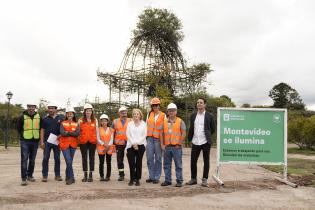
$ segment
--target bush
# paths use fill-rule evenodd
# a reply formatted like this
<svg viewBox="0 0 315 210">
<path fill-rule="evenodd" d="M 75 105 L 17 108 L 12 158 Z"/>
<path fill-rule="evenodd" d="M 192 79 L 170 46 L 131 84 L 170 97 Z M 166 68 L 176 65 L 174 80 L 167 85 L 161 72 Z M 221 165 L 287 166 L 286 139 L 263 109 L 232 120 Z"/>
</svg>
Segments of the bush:
<svg viewBox="0 0 315 210">
<path fill-rule="evenodd" d="M 315 116 L 309 117 L 303 117 L 305 116 L 295 114 L 294 117 L 290 116 L 289 117 L 288 133 L 289 141 L 290 142 L 294 143 L 299 146 L 299 148 L 303 149 L 307 148 L 310 149 L 314 149 L 315 143 Z"/>
</svg>

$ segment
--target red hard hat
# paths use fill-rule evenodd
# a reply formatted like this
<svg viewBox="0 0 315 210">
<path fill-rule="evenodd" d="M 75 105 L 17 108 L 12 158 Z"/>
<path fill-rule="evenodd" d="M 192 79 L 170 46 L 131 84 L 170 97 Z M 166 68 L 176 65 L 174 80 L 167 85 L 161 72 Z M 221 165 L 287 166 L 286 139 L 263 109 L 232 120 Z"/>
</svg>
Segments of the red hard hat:
<svg viewBox="0 0 315 210">
<path fill-rule="evenodd" d="M 161 103 L 159 98 L 155 97 L 153 98 L 152 98 L 150 103 L 151 105 L 156 104 L 160 104 Z"/>
</svg>

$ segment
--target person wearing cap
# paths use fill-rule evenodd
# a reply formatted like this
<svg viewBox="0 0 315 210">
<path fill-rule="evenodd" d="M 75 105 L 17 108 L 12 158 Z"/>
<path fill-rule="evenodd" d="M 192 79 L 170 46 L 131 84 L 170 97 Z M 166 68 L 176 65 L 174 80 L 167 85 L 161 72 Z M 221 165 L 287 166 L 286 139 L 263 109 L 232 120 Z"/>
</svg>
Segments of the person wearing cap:
<svg viewBox="0 0 315 210">
<path fill-rule="evenodd" d="M 55 180 L 58 181 L 62 181 L 62 179 L 60 175 L 60 149 L 58 145 L 47 141 L 49 139 L 47 138 L 52 138 L 52 136 L 57 137 L 58 140 L 60 137 L 60 126 L 62 119 L 63 121 L 63 116 L 59 115 L 57 115 L 57 105 L 52 103 L 51 103 L 47 105 L 48 111 L 48 115 L 44 118 L 43 119 L 43 125 L 40 132 L 40 146 L 43 150 L 42 173 L 42 182 L 47 182 L 48 180 L 49 162 L 51 151 L 52 150 L 53 150 L 54 156 L 54 166 Z"/>
<path fill-rule="evenodd" d="M 119 174 L 118 182 L 119 181 L 123 181 L 125 176 L 124 169 L 124 154 L 126 146 L 127 139 L 126 132 L 127 126 L 130 119 L 127 118 L 127 108 L 123 106 L 121 107 L 120 107 L 118 111 L 119 113 L 119 118 L 115 119 L 113 122 L 112 127 L 114 130 L 114 144 L 116 148 L 117 156 L 117 163 Z"/>
<path fill-rule="evenodd" d="M 128 124 L 126 132 L 127 134 L 127 146 L 126 144 L 127 156 L 129 165 L 130 173 L 130 180 L 128 185 L 131 186 L 135 183 L 136 186 L 140 186 L 140 181 L 142 174 L 142 160 L 145 150 L 147 132 L 147 128 L 146 124 L 143 120 L 143 115 L 140 109 L 133 109 L 132 114 L 133 118 L 132 119 Z"/>
<path fill-rule="evenodd" d="M 80 149 L 82 157 L 82 163 L 84 175 L 82 182 L 93 182 L 93 176 L 94 166 L 95 156 L 96 144 L 97 142 L 102 145 L 104 144 L 100 139 L 99 135 L 98 122 L 94 115 L 93 109 L 92 105 L 88 103 L 84 105 L 83 117 L 79 119 L 80 135 L 79 134 Z M 88 158 L 89 160 L 89 177 L 88 174 Z"/>
<path fill-rule="evenodd" d="M 165 117 L 166 117 L 164 113 L 160 111 L 160 102 L 159 98 L 154 97 L 150 102 L 151 107 L 151 111 L 148 113 L 146 123 L 147 121 L 147 145 L 146 150 L 147 160 L 147 164 L 149 173 L 149 177 L 146 181 L 147 183 L 151 183 L 155 184 L 159 183 L 160 175 L 161 177 L 162 163 L 162 149 L 164 149 L 163 141 L 161 141 L 163 133 L 163 124 Z"/>
<path fill-rule="evenodd" d="M 27 110 L 23 112 L 23 114 L 18 118 L 17 123 L 17 130 L 19 134 L 20 138 L 21 160 L 21 177 L 22 181 L 20 185 L 25 186 L 29 183 L 27 181 L 31 182 L 35 182 L 35 178 L 33 176 L 34 169 L 35 165 L 35 161 L 37 153 L 38 145 L 40 138 L 40 131 L 42 124 L 42 120 L 39 114 L 35 111 L 36 107 L 36 103 L 27 103 Z"/>
<path fill-rule="evenodd" d="M 73 168 L 72 163 L 73 165 L 73 160 L 76 149 L 77 148 L 79 132 L 80 132 L 73 107 L 67 107 L 66 110 L 66 119 L 61 123 L 60 128 L 60 134 L 61 136 L 59 142 L 60 140 L 59 146 L 63 154 L 66 164 L 66 172 L 65 170 L 66 178 L 66 184 L 69 185 L 75 183 Z"/>
<path fill-rule="evenodd" d="M 164 120 L 163 129 L 164 127 L 164 143 L 165 147 L 164 156 L 164 165 L 165 181 L 160 186 L 167 186 L 172 184 L 171 168 L 172 166 L 172 159 L 174 159 L 176 176 L 176 187 L 182 187 L 183 180 L 182 167 L 182 144 L 185 138 L 186 134 L 186 128 L 185 124 L 183 120 L 176 116 L 177 114 L 177 107 L 174 103 L 170 103 L 167 108 L 168 118 Z"/>
<path fill-rule="evenodd" d="M 191 153 L 191 180 L 186 183 L 188 185 L 193 185 L 197 184 L 197 163 L 201 150 L 203 154 L 204 167 L 203 168 L 202 186 L 207 187 L 208 185 L 208 178 L 210 162 L 211 135 L 215 132 L 216 129 L 213 115 L 206 111 L 206 98 L 199 97 L 197 101 L 197 111 L 191 115 L 190 123 L 190 127 L 188 133 L 188 141 L 192 142 Z"/>
<path fill-rule="evenodd" d="M 115 151 L 115 147 L 113 144 L 113 129 L 109 127 L 108 128 L 109 119 L 108 115 L 104 114 L 103 113 L 100 117 L 100 125 L 99 129 L 100 139 L 104 144 L 103 145 L 98 143 L 97 144 L 97 148 L 99 159 L 99 167 L 100 181 L 108 181 L 110 180 L 111 172 L 111 163 L 112 155 Z M 105 155 L 106 157 L 106 165 L 107 167 L 106 178 L 104 178 L 104 165 Z"/>
</svg>

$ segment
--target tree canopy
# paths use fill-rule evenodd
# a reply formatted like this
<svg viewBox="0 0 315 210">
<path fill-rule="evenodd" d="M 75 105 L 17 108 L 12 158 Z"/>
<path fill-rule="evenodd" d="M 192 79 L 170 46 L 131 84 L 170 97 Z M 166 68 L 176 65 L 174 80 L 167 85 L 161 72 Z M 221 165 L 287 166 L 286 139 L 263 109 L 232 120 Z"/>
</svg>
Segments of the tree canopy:
<svg viewBox="0 0 315 210">
<path fill-rule="evenodd" d="M 273 101 L 274 102 L 273 107 L 278 108 L 285 108 L 297 110 L 303 110 L 305 109 L 305 105 L 297 91 L 289 85 L 285 83 L 282 82 L 276 85 L 270 90 L 269 95 Z"/>
</svg>

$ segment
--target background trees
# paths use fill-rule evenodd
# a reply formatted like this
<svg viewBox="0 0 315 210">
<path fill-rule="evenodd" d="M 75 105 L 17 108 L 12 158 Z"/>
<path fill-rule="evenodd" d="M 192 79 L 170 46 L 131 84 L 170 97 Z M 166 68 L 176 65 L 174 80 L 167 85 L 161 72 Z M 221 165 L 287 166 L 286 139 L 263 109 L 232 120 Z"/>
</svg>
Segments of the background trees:
<svg viewBox="0 0 315 210">
<path fill-rule="evenodd" d="M 278 108 L 286 108 L 296 110 L 303 110 L 305 109 L 305 105 L 297 91 L 289 85 L 285 83 L 281 82 L 273 87 L 270 91 L 269 93 L 269 97 L 271 97 L 274 102 L 273 107 Z"/>
</svg>

